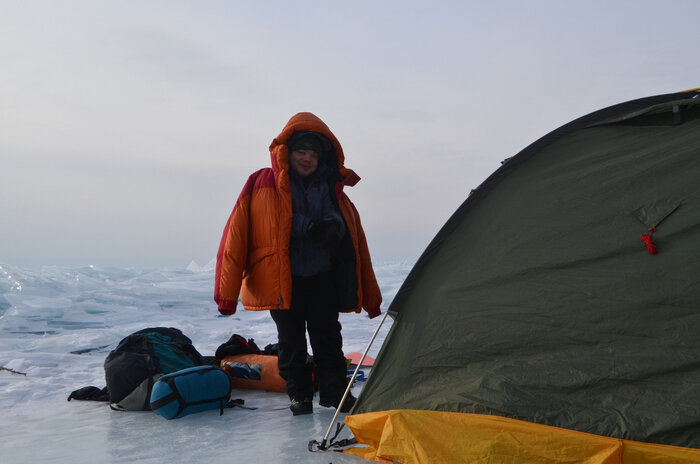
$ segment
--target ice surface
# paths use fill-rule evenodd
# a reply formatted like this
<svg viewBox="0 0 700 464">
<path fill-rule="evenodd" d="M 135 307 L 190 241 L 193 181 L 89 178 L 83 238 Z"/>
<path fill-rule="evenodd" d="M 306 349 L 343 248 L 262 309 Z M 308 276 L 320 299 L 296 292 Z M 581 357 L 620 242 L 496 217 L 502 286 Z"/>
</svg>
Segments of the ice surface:
<svg viewBox="0 0 700 464">
<path fill-rule="evenodd" d="M 164 463 L 190 462 L 225 463 L 243 462 L 256 463 L 356 463 L 368 461 L 336 452 L 312 453 L 307 450 L 308 441 L 323 438 L 336 410 L 319 407 L 316 398 L 314 415 L 293 417 L 288 409 L 286 394 L 235 389 L 233 395 L 257 410 L 229 409 L 220 417 L 217 411 L 209 411 L 169 421 L 151 412 L 112 412 L 105 403 L 65 401 L 72 390 L 88 385 L 105 386 L 103 360 L 123 337 L 140 329 L 153 326 L 179 327 L 203 355 L 210 355 L 235 332 L 253 340 L 261 347 L 277 341 L 275 327 L 268 313 L 241 310 L 231 317 L 219 316 L 213 301 L 213 262 L 201 266 L 193 262 L 184 269 L 99 268 L 91 266 L 77 268 L 45 267 L 35 272 L 5 264 L 0 264 L 0 368 L 0 437 L 0 462 L 5 464 L 50 462 L 91 463 L 115 462 Z M 363 314 L 341 314 L 345 352 L 362 351 L 382 318 L 369 319 Z M 411 267 L 411 263 L 387 263 L 374 266 L 384 297 L 382 309 L 386 309 Z M 388 317 L 368 355 L 376 356 L 392 322 Z M 359 394 L 363 383 L 357 383 L 352 392 Z M 350 438 L 350 432 L 344 429 L 339 438 Z"/>
</svg>

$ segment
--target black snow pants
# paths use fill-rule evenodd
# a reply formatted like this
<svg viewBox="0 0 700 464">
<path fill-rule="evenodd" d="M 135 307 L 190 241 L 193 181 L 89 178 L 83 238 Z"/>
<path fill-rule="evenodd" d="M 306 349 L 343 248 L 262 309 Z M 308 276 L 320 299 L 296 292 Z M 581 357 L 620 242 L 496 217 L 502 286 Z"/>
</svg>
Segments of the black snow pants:
<svg viewBox="0 0 700 464">
<path fill-rule="evenodd" d="M 342 347 L 341 325 L 338 319 L 336 290 L 329 273 L 322 273 L 315 276 L 307 277 L 293 276 L 292 297 L 290 310 L 272 310 L 271 315 L 276 324 L 278 333 L 278 365 L 281 376 L 286 380 L 287 392 L 291 399 L 312 399 L 314 391 L 312 377 L 313 367 L 307 363 L 307 346 L 306 331 L 308 330 L 312 350 L 321 403 L 335 403 L 342 397 L 347 384 L 346 379 L 347 369 Z"/>
</svg>

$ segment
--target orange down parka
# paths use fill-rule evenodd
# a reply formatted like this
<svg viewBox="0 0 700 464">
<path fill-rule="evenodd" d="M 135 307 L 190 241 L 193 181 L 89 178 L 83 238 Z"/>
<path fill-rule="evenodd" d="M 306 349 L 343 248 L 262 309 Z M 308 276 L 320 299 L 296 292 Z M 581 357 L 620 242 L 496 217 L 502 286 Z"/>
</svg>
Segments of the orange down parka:
<svg viewBox="0 0 700 464">
<path fill-rule="evenodd" d="M 219 311 L 225 315 L 235 314 L 239 295 L 244 308 L 250 310 L 290 309 L 292 295 L 292 278 L 289 254 L 292 218 L 292 203 L 290 186 L 287 142 L 295 131 L 313 131 L 325 135 L 334 146 L 341 180 L 335 184 L 335 193 L 340 211 L 347 226 L 346 238 L 338 251 L 337 263 L 331 271 L 339 293 L 339 312 L 359 312 L 363 307 L 372 318 L 380 314 L 381 294 L 374 272 L 365 236 L 357 210 L 343 190 L 345 186 L 354 186 L 360 179 L 353 171 L 345 167 L 342 147 L 325 123 L 311 113 L 299 113 L 292 117 L 270 146 L 271 168 L 261 169 L 250 176 L 238 198 L 225 227 L 217 255 L 214 295 Z"/>
</svg>

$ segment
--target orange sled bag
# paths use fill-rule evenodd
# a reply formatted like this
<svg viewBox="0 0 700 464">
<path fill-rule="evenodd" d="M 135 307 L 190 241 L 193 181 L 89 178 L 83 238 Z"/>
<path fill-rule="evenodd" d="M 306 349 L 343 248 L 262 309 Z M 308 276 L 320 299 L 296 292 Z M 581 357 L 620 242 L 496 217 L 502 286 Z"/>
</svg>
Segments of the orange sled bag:
<svg viewBox="0 0 700 464">
<path fill-rule="evenodd" d="M 286 381 L 280 376 L 278 368 L 278 357 L 273 355 L 255 354 L 241 354 L 228 356 L 223 358 L 220 363 L 220 367 L 230 374 L 233 379 L 233 384 L 234 388 L 255 389 L 278 392 L 286 392 Z"/>
</svg>

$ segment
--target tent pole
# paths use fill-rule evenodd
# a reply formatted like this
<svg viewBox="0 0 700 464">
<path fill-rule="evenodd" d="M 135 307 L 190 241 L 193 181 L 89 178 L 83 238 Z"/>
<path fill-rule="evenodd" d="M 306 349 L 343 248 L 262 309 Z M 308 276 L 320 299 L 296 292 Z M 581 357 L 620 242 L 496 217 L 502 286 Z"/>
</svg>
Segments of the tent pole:
<svg viewBox="0 0 700 464">
<path fill-rule="evenodd" d="M 382 318 L 361 357 L 353 373 L 340 402 L 337 407 L 334 415 L 326 433 L 322 441 L 318 446 L 318 450 L 325 450 L 327 441 L 332 431 L 334 425 L 340 412 L 340 410 L 352 387 L 353 383 L 366 356 L 386 318 L 390 312 L 387 311 Z M 309 449 L 311 450 L 313 444 L 318 442 L 312 441 L 309 445 Z"/>
</svg>

